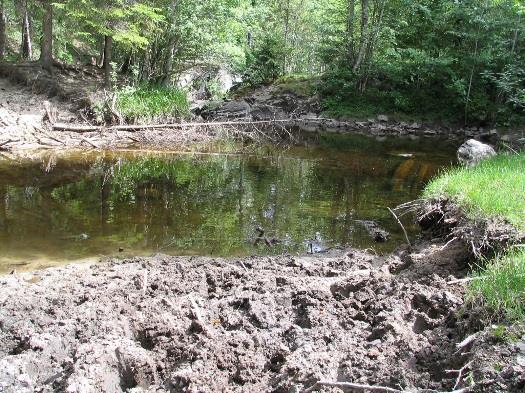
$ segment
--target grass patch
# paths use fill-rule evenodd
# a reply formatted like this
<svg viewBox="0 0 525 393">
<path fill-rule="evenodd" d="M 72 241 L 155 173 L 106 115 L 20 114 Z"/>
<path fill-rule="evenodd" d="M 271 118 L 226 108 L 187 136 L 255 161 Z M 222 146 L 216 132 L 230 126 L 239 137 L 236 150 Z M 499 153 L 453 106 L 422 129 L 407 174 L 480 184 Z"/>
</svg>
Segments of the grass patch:
<svg viewBox="0 0 525 393">
<path fill-rule="evenodd" d="M 307 97 L 312 96 L 316 93 L 316 89 L 318 82 L 318 77 L 312 76 L 313 75 L 291 74 L 293 75 L 288 75 L 278 78 L 273 84 L 278 87 L 281 92 L 286 93 L 291 93 L 299 97 Z"/>
<path fill-rule="evenodd" d="M 465 209 L 467 216 L 474 219 L 479 218 L 500 217 L 506 219 L 514 226 L 520 230 L 525 230 L 525 152 L 518 154 L 503 154 L 491 159 L 483 161 L 474 168 L 461 167 L 452 169 L 445 172 L 432 181 L 425 189 L 424 197 L 429 198 L 445 196 L 449 197 Z"/>
<path fill-rule="evenodd" d="M 476 304 L 479 304 L 488 310 L 492 318 L 500 319 L 505 318 L 511 321 L 525 320 L 525 250 L 511 252 L 488 263 L 486 267 L 475 273 L 474 276 L 475 280 L 469 285 L 467 297 Z"/>
<path fill-rule="evenodd" d="M 135 87 L 127 87 L 118 91 L 117 94 L 116 108 L 125 118 L 129 122 L 148 121 L 169 119 L 185 117 L 189 115 L 189 104 L 187 98 L 186 93 L 178 89 L 170 87 L 154 86 L 145 86 Z"/>
</svg>

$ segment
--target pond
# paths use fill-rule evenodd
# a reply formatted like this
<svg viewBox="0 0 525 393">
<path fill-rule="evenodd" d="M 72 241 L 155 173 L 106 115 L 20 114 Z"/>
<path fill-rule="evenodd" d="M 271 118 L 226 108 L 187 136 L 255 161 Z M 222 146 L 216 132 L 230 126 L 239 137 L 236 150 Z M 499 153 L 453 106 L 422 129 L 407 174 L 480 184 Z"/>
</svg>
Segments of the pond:
<svg viewBox="0 0 525 393">
<path fill-rule="evenodd" d="M 243 154 L 223 152 L 237 150 L 237 146 L 221 146 L 198 153 L 149 153 L 133 151 L 107 152 L 47 153 L 36 159 L 0 160 L 0 272 L 27 270 L 73 261 L 115 256 L 148 255 L 154 254 L 232 256 L 306 252 L 309 239 L 320 238 L 324 247 L 347 245 L 384 252 L 391 251 L 404 240 L 402 231 L 386 209 L 417 198 L 425 184 L 438 170 L 453 163 L 456 146 L 443 141 L 430 140 L 388 139 L 377 140 L 362 136 L 327 135 L 308 138 L 291 147 L 256 147 Z M 392 235 L 386 243 L 374 242 L 360 220 L 375 221 Z M 267 236 L 280 242 L 271 248 L 262 242 L 256 245 L 257 227 L 263 227 Z M 411 236 L 417 236 L 417 229 L 408 219 L 404 221 Z"/>
</svg>

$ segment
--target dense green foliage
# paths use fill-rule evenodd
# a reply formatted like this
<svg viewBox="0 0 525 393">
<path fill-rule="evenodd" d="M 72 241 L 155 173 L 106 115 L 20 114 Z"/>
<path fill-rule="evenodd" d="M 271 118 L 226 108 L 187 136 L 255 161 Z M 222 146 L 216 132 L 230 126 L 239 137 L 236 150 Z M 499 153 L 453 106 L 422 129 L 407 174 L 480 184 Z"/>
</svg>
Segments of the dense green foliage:
<svg viewBox="0 0 525 393">
<path fill-rule="evenodd" d="M 462 167 L 453 169 L 443 173 L 428 185 L 425 192 L 426 197 L 436 197 L 444 195 L 451 197 L 458 203 L 466 208 L 467 213 L 474 218 L 501 217 L 507 220 L 519 229 L 525 230 L 525 153 L 500 155 L 492 159 L 483 161 L 477 166 L 473 168 Z"/>
<path fill-rule="evenodd" d="M 403 116 L 486 125 L 513 125 L 525 118 L 525 32 L 523 18 L 525 7 L 520 0 L 293 0 L 209 0 L 202 2 L 187 0 L 65 0 L 52 4 L 54 27 L 54 57 L 66 63 L 97 63 L 106 70 L 108 87 L 111 69 L 117 70 L 128 84 L 195 85 L 187 75 L 195 76 L 208 96 L 218 96 L 218 71 L 226 70 L 250 85 L 269 83 L 281 76 L 298 73 L 323 77 L 318 87 L 326 113 L 336 116 L 367 116 L 383 112 Z M 50 33 L 43 28 L 45 17 L 50 11 L 47 1 L 25 0 L 4 0 L 0 16 L 0 57 L 11 60 L 18 58 L 36 58 L 41 52 L 33 42 Z M 7 37 L 4 52 L 2 36 Z"/>
</svg>

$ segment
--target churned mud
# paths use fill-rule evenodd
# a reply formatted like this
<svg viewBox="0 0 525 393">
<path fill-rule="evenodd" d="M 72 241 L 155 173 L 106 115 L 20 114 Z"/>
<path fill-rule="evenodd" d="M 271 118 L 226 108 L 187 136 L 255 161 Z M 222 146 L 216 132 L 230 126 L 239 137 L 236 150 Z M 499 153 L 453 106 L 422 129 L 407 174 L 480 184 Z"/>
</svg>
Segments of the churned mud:
<svg viewBox="0 0 525 393">
<path fill-rule="evenodd" d="M 503 343 L 486 345 L 490 332 L 483 331 L 458 349 L 457 344 L 473 333 L 474 324 L 468 312 L 459 312 L 463 304 L 463 286 L 449 282 L 464 275 L 468 257 L 461 247 L 435 242 L 410 253 L 402 250 L 386 258 L 352 250 L 319 256 L 257 257 L 225 260 L 200 257 L 176 257 L 160 256 L 88 265 L 77 265 L 19 274 L 15 273 L 0 278 L 0 392 L 300 392 L 323 380 L 386 386 L 405 391 L 445 391 L 469 387 L 470 391 L 503 392 L 521 391 L 525 385 L 524 344 Z M 325 391 L 341 391 L 336 388 L 318 386 Z"/>
</svg>

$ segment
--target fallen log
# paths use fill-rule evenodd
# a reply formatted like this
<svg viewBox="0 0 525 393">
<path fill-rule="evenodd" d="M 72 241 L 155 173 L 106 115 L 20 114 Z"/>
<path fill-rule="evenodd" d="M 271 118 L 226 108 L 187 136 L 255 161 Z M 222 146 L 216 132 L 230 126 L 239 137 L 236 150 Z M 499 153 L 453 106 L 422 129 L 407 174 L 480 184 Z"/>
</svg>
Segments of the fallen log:
<svg viewBox="0 0 525 393">
<path fill-rule="evenodd" d="M 283 120 L 251 121 L 239 121 L 217 122 L 184 123 L 161 124 L 143 125 L 122 125 L 105 127 L 107 126 L 77 126 L 61 123 L 57 123 L 52 125 L 53 130 L 57 131 L 86 132 L 109 131 L 127 131 L 131 132 L 152 129 L 169 129 L 176 128 L 199 127 L 235 126 L 238 125 L 256 125 L 282 123 L 291 123 L 295 121 L 292 119 L 285 119 Z"/>
</svg>

